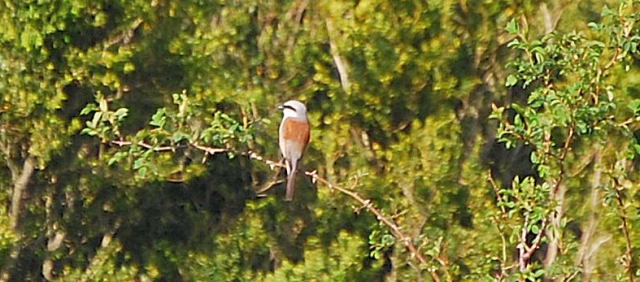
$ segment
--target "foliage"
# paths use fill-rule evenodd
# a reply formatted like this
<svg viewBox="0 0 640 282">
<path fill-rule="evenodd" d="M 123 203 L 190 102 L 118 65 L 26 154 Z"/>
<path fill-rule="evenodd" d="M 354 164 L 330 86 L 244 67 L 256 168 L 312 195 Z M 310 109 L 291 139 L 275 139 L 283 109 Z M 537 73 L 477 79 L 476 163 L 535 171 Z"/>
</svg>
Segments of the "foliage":
<svg viewBox="0 0 640 282">
<path fill-rule="evenodd" d="M 527 88 L 529 93 L 524 103 L 514 103 L 510 105 L 511 113 L 507 116 L 504 107 L 494 107 L 493 117 L 500 120 L 497 137 L 507 148 L 522 145 L 531 147 L 530 160 L 535 169 L 536 173 L 521 180 L 516 176 L 511 187 L 497 190 L 499 203 L 507 219 L 515 219 L 516 225 L 503 223 L 511 241 L 520 251 L 518 266 L 521 271 L 559 279 L 570 277 L 583 270 L 572 267 L 565 255 L 581 251 L 580 236 L 571 236 L 569 223 L 580 202 L 569 203 L 567 199 L 579 188 L 580 170 L 585 170 L 584 163 L 576 161 L 583 154 L 597 154 L 597 158 L 605 160 L 593 170 L 602 170 L 606 175 L 593 184 L 595 189 L 605 189 L 604 203 L 614 209 L 620 208 L 623 238 L 630 242 L 627 207 L 619 193 L 635 194 L 637 189 L 624 189 L 618 185 L 611 186 L 611 182 L 619 183 L 620 179 L 634 179 L 627 171 L 638 154 L 636 137 L 628 124 L 639 119 L 635 98 L 628 108 L 629 98 L 620 94 L 610 80 L 615 67 L 629 71 L 631 59 L 635 54 L 640 37 L 634 34 L 634 26 L 638 16 L 636 3 L 621 3 L 617 11 L 604 7 L 601 23 L 589 23 L 592 33 L 588 38 L 576 31 L 564 34 L 550 33 L 538 40 L 528 41 L 526 32 L 513 20 L 506 29 L 517 37 L 508 44 L 525 55 L 509 64 L 517 71 L 506 79 L 506 85 Z M 629 280 L 633 280 L 635 269 L 633 261 L 637 259 L 630 243 L 621 257 Z M 534 252 L 542 243 L 546 243 L 546 254 L 542 265 L 535 266 L 529 261 Z M 602 151 L 608 144 L 619 147 L 617 151 Z M 620 207 L 611 204 L 611 197 L 617 197 L 620 201 Z M 610 195 L 614 189 L 617 196 Z"/>
<path fill-rule="evenodd" d="M 638 54 L 638 4 L 634 1 L 429 1 L 317 1 L 295 0 L 271 1 L 161 1 L 7 0 L 0 2 L 0 157 L 0 280 L 118 280 L 219 281 L 237 280 L 300 281 L 458 280 L 638 279 L 638 164 L 640 108 Z M 275 162 L 279 157 L 276 132 L 281 116 L 275 106 L 289 99 L 303 100 L 309 108 L 312 138 L 303 166 L 326 182 L 300 181 L 293 203 L 282 202 L 282 173 Z M 346 191 L 359 195 L 363 201 L 353 201 Z"/>
</svg>

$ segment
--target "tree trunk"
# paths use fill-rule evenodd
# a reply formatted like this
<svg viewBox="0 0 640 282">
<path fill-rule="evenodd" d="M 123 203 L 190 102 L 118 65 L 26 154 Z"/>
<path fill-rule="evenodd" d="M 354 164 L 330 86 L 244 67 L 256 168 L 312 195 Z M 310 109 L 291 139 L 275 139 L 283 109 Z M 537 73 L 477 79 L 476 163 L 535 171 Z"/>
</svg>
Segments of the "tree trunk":
<svg viewBox="0 0 640 282">
<path fill-rule="evenodd" d="M 11 215 L 10 220 L 11 227 L 13 230 L 17 230 L 19 226 L 20 220 L 19 220 L 22 208 L 22 200 L 33 172 L 35 171 L 36 159 L 30 155 L 25 159 L 22 170 L 19 176 L 14 183 L 13 193 L 12 197 L 10 215 Z"/>
</svg>

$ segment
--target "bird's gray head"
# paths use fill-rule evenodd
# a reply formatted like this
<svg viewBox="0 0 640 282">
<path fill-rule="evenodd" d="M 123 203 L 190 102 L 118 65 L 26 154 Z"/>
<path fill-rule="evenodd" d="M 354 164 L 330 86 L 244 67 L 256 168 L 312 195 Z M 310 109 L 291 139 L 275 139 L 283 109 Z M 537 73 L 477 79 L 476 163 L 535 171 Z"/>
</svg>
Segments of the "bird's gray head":
<svg viewBox="0 0 640 282">
<path fill-rule="evenodd" d="M 302 118 L 306 119 L 307 113 L 306 107 L 305 106 L 302 102 L 295 100 L 289 100 L 277 108 L 283 111 L 284 118 L 285 117 Z"/>
</svg>

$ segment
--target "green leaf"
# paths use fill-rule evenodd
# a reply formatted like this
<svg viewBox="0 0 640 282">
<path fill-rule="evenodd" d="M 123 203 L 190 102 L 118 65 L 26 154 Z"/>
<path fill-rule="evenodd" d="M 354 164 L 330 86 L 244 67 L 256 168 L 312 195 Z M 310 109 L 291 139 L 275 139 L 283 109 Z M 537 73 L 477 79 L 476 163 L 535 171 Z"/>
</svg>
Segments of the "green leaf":
<svg viewBox="0 0 640 282">
<path fill-rule="evenodd" d="M 524 123 L 523 122 L 522 118 L 520 114 L 516 114 L 514 118 L 514 126 L 517 128 L 523 128 Z"/>
<path fill-rule="evenodd" d="M 114 164 L 115 163 L 120 162 L 120 161 L 128 156 L 128 153 L 126 152 L 116 152 L 108 161 L 108 165 L 110 166 Z"/>
<path fill-rule="evenodd" d="M 102 117 L 103 113 L 101 112 L 95 112 L 91 122 L 90 123 L 89 127 L 96 128 L 98 125 Z"/>
<path fill-rule="evenodd" d="M 161 108 L 156 111 L 156 112 L 152 117 L 152 118 L 149 124 L 156 127 L 163 128 L 166 122 L 166 110 L 165 108 Z"/>
<path fill-rule="evenodd" d="M 605 5 L 602 10 L 600 15 L 603 17 L 605 17 L 615 15 L 615 11 L 610 8 L 609 7 Z"/>
<path fill-rule="evenodd" d="M 506 47 L 511 48 L 516 48 L 520 47 L 521 42 L 517 39 L 514 39 L 506 45 L 508 46 Z"/>
<path fill-rule="evenodd" d="M 537 153 L 534 151 L 533 151 L 530 156 L 530 159 L 533 164 L 538 164 L 539 162 L 539 158 L 538 160 Z"/>
<path fill-rule="evenodd" d="M 179 142 L 184 140 L 188 140 L 190 136 L 187 134 L 181 131 L 177 131 L 172 137 L 172 142 L 175 143 L 179 143 Z"/>
<path fill-rule="evenodd" d="M 534 224 L 534 226 L 533 224 L 530 228 L 530 231 L 534 234 L 538 234 L 540 230 L 540 227 L 539 226 Z"/>
<path fill-rule="evenodd" d="M 138 158 L 134 161 L 133 168 L 135 170 L 137 170 L 145 166 L 147 161 L 146 159 L 142 158 Z"/>
<path fill-rule="evenodd" d="M 517 34 L 519 31 L 519 26 L 517 23 L 515 18 L 512 18 L 507 25 L 505 29 L 508 33 L 513 34 Z"/>
<path fill-rule="evenodd" d="M 94 111 L 98 110 L 98 106 L 94 103 L 89 103 L 81 110 L 80 115 L 86 115 Z"/>
<path fill-rule="evenodd" d="M 513 74 L 511 74 L 507 77 L 505 85 L 507 87 L 511 87 L 517 84 L 518 82 L 518 78 Z"/>
<path fill-rule="evenodd" d="M 512 109 L 517 113 L 519 114 L 523 114 L 525 112 L 525 108 L 520 105 L 516 103 L 512 103 L 514 104 L 511 104 Z"/>
<path fill-rule="evenodd" d="M 640 113 L 640 99 L 634 99 L 629 103 L 628 107 L 636 114 Z"/>
<path fill-rule="evenodd" d="M 118 120 L 122 120 L 123 118 L 127 116 L 128 112 L 128 109 L 126 108 L 120 108 L 114 113 Z"/>
<path fill-rule="evenodd" d="M 489 119 L 496 119 L 500 120 L 502 118 L 504 111 L 505 108 L 503 107 L 499 107 L 494 104 L 492 104 L 491 107 L 492 107 L 492 111 L 489 116 Z"/>
<path fill-rule="evenodd" d="M 590 22 L 586 25 L 590 28 L 595 31 L 599 30 L 600 28 L 601 30 L 601 25 L 598 24 L 594 22 Z"/>
<path fill-rule="evenodd" d="M 382 238 L 381 243 L 386 246 L 389 246 L 394 244 L 395 242 L 395 237 L 389 234 L 386 234 L 382 236 Z"/>
<path fill-rule="evenodd" d="M 86 127 L 81 130 L 80 134 L 85 134 L 90 136 L 94 136 L 97 135 L 97 131 L 96 131 L 92 128 L 91 128 Z"/>
</svg>

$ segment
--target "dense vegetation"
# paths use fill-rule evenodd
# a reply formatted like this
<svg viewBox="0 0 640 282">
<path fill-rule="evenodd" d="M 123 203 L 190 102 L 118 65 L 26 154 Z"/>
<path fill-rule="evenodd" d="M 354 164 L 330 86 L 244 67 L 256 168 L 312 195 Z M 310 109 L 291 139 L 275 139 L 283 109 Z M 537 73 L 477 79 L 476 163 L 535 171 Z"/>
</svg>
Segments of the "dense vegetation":
<svg viewBox="0 0 640 282">
<path fill-rule="evenodd" d="M 491 280 L 640 280 L 640 177 L 637 172 L 640 152 L 640 64 L 638 60 L 640 5 L 638 1 L 553 0 L 485 1 L 444 0 L 432 1 L 363 0 L 359 1 L 157 0 L 0 0 L 0 280 L 125 281 L 133 280 L 198 281 L 266 280 L 270 281 Z M 277 128 L 282 114 L 275 107 L 289 99 L 303 100 L 309 109 L 312 134 L 294 202 L 284 202 L 283 173 L 278 164 Z"/>
</svg>

